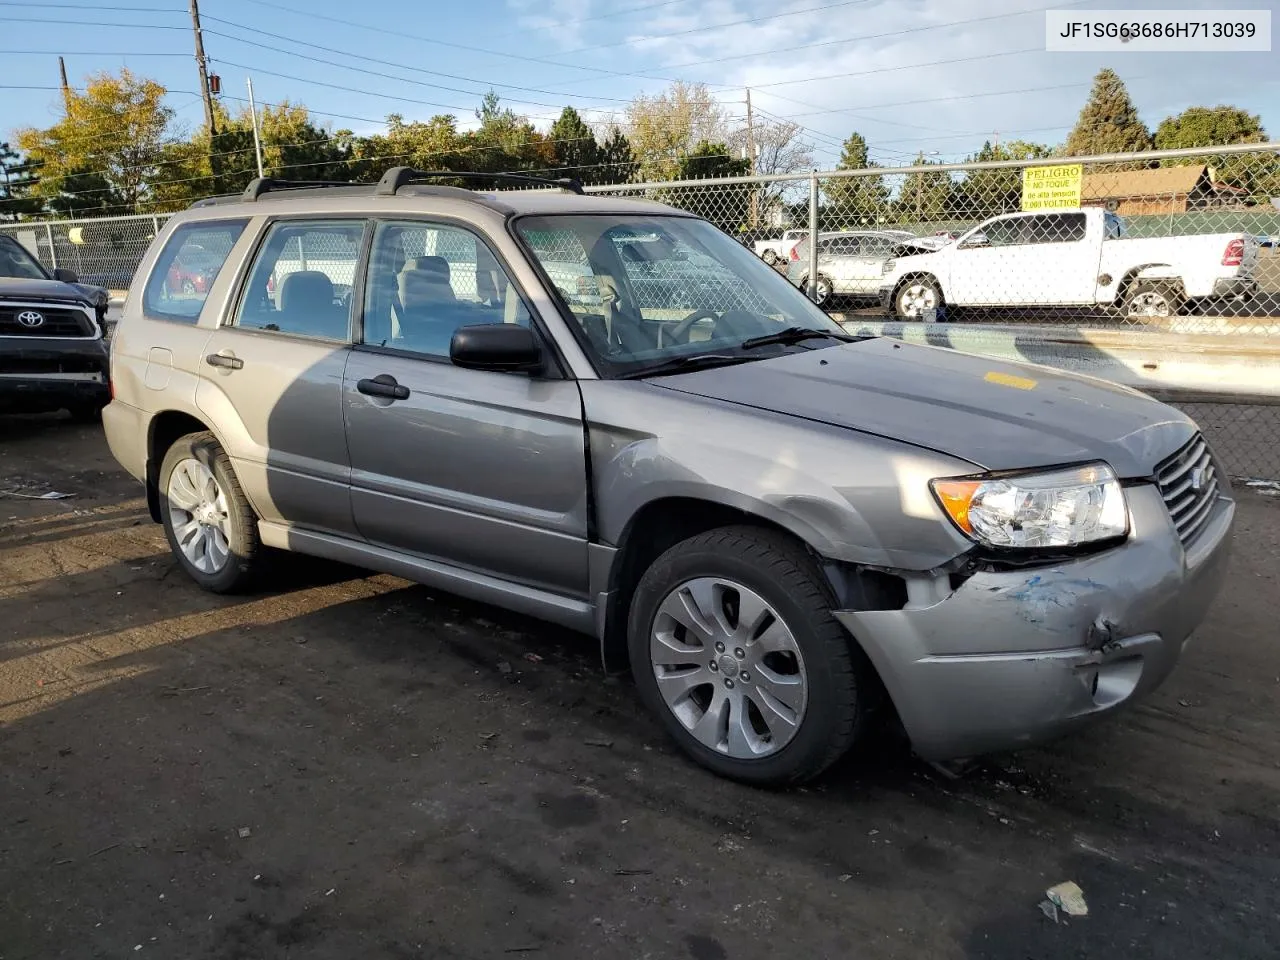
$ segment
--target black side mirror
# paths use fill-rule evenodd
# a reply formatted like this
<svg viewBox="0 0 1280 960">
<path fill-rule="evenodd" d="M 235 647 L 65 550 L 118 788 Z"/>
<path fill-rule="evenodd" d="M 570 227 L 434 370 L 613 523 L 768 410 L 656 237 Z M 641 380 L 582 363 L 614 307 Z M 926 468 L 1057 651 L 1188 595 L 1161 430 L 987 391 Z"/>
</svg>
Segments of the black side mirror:
<svg viewBox="0 0 1280 960">
<path fill-rule="evenodd" d="M 469 325 L 458 328 L 451 337 L 450 358 L 453 364 L 470 369 L 498 371 L 536 371 L 542 367 L 542 351 L 533 331 L 526 327 L 514 324 L 498 323 Z"/>
<path fill-rule="evenodd" d="M 53 272 L 54 279 L 66 283 L 78 283 L 78 276 L 75 271 L 65 268 L 55 268 Z"/>
</svg>

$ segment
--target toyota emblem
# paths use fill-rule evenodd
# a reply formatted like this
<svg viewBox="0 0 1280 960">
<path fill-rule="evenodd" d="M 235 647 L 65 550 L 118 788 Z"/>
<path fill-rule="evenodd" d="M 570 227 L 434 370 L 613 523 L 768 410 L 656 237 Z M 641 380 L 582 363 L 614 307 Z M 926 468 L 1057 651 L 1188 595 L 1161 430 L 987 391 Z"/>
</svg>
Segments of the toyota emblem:
<svg viewBox="0 0 1280 960">
<path fill-rule="evenodd" d="M 25 327 L 32 328 L 40 327 L 45 321 L 44 315 L 36 311 L 29 310 L 18 313 L 17 318 L 18 323 Z"/>
</svg>

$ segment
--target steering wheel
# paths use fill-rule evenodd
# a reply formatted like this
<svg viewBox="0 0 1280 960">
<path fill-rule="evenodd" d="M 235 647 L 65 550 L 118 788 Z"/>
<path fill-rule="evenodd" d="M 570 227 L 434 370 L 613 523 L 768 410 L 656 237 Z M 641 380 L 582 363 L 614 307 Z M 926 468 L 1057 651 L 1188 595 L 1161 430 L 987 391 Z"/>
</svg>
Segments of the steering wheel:
<svg viewBox="0 0 1280 960">
<path fill-rule="evenodd" d="M 681 320 L 665 334 L 661 332 L 664 328 L 660 328 L 660 338 L 659 346 L 663 345 L 662 340 L 673 342 L 688 342 L 688 337 L 693 325 L 701 320 L 713 320 L 717 331 L 723 327 L 730 335 L 746 337 L 760 331 L 756 330 L 760 325 L 759 318 L 747 311 L 739 309 L 731 309 L 717 316 L 713 310 L 703 308 L 696 310 Z"/>
<path fill-rule="evenodd" d="M 717 315 L 709 309 L 701 308 L 694 311 L 681 320 L 672 328 L 664 332 L 663 339 L 674 343 L 687 342 L 692 326 L 699 321 L 709 319 L 714 322 L 718 320 Z"/>
</svg>

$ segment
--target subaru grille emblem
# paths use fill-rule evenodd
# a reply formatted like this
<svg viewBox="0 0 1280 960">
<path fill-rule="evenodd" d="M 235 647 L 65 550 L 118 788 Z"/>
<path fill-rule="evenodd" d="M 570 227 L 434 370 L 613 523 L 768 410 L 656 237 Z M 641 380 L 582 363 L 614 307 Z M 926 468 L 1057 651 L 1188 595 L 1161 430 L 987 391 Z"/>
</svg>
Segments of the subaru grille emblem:
<svg viewBox="0 0 1280 960">
<path fill-rule="evenodd" d="M 35 328 L 41 326 L 45 322 L 45 318 L 41 313 L 31 310 L 22 312 L 17 315 L 18 324 L 30 328 Z"/>
</svg>

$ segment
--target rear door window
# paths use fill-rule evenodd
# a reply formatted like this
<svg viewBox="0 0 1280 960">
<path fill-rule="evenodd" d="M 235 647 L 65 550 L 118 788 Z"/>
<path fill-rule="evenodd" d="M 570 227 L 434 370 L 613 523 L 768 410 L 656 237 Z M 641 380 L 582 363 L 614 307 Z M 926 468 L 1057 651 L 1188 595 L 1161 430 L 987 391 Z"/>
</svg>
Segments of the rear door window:
<svg viewBox="0 0 1280 960">
<path fill-rule="evenodd" d="M 366 225 L 365 220 L 347 219 L 323 221 L 287 220 L 272 224 L 257 255 L 234 322 L 240 328 L 345 342 L 349 337 L 353 286 Z"/>
<path fill-rule="evenodd" d="M 143 296 L 143 309 L 147 315 L 177 322 L 196 323 L 211 288 L 248 221 L 234 220 L 192 222 L 178 227 L 169 238 L 148 279 Z"/>
</svg>

